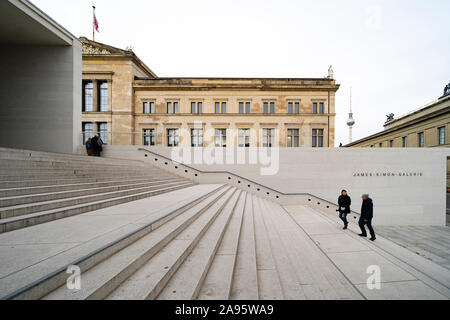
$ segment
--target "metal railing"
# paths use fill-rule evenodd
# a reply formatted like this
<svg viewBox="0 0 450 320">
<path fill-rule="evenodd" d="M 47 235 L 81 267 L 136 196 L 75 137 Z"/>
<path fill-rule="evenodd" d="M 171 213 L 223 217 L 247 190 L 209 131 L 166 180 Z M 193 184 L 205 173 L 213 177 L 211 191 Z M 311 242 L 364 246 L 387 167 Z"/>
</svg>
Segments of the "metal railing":
<svg viewBox="0 0 450 320">
<path fill-rule="evenodd" d="M 309 197 L 308 202 L 312 202 L 312 198 L 314 198 L 321 202 L 316 203 L 319 207 L 324 201 L 327 205 L 328 203 L 327 209 L 332 208 L 329 206 L 339 207 L 339 205 L 333 202 L 311 194 L 309 193 L 286 193 L 272 188 L 264 185 L 260 183 L 225 170 L 221 171 L 204 171 L 182 163 L 176 161 L 158 153 L 144 148 L 138 148 L 138 150 L 143 152 L 152 154 L 153 155 L 175 164 L 175 169 L 182 169 L 181 167 L 185 167 L 183 169 L 187 169 L 196 172 L 195 177 L 198 177 L 198 174 L 206 175 L 211 174 L 223 174 L 228 175 L 228 179 L 224 182 L 229 183 L 234 180 L 238 181 L 238 184 L 245 185 L 244 181 L 253 185 L 257 186 L 257 191 L 261 192 L 263 188 L 271 192 L 268 193 L 264 196 L 270 196 L 272 191 L 275 195 L 274 198 L 279 201 L 282 201 L 281 197 L 293 197 L 304 196 Z M 352 210 L 351 213 L 360 217 L 360 213 Z M 159 159 L 155 158 L 155 161 L 159 161 Z M 168 166 L 168 162 L 164 163 Z"/>
</svg>

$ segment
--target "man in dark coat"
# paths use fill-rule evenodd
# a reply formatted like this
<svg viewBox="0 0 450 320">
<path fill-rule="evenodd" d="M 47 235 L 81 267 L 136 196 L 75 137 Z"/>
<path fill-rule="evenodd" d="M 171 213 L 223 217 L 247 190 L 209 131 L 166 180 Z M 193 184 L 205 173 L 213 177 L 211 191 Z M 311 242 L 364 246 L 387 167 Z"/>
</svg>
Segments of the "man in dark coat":
<svg viewBox="0 0 450 320">
<path fill-rule="evenodd" d="M 91 139 L 92 146 L 94 150 L 94 156 L 97 157 L 98 157 L 100 153 L 99 149 L 100 147 L 98 141 L 99 143 L 99 138 L 97 135 L 95 136 Z"/>
<path fill-rule="evenodd" d="M 359 235 L 362 237 L 367 237 L 367 233 L 365 228 L 365 224 L 368 227 L 371 235 L 371 241 L 375 241 L 376 240 L 376 236 L 374 230 L 372 226 L 373 212 L 373 202 L 371 198 L 370 198 L 368 194 L 364 194 L 362 197 L 363 202 L 362 204 L 361 213 L 361 217 L 359 221 L 359 225 L 361 229 L 362 233 L 362 234 Z"/>
<path fill-rule="evenodd" d="M 338 212 L 339 210 L 339 215 L 340 219 L 344 222 L 344 229 L 345 231 L 348 227 L 348 223 L 347 216 L 351 211 L 350 207 L 351 205 L 351 199 L 348 195 L 346 190 L 342 190 L 341 194 L 338 199 L 338 203 L 339 207 Z"/>
</svg>

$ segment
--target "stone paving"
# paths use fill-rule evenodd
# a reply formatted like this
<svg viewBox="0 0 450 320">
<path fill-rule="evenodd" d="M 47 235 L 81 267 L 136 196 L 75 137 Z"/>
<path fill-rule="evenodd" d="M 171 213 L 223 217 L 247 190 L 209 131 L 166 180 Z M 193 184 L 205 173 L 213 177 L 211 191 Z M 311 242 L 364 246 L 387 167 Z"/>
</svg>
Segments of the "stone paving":
<svg viewBox="0 0 450 320">
<path fill-rule="evenodd" d="M 448 269 L 450 269 L 450 227 L 438 227 L 426 226 L 422 227 L 416 226 L 385 226 L 381 227 L 376 227 L 376 232 L 386 238 L 415 253 Z"/>
</svg>

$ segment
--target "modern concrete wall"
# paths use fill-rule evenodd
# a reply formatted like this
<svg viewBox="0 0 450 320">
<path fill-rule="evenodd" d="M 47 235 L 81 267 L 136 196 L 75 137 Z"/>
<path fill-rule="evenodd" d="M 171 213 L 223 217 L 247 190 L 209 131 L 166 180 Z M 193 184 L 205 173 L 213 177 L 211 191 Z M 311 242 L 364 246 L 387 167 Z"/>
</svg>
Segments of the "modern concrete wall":
<svg viewBox="0 0 450 320">
<path fill-rule="evenodd" d="M 79 144 L 79 134 L 81 127 L 81 45 L 75 41 L 74 46 L 38 46 L 12 45 L 3 47 L 0 62 L 0 122 L 0 146 L 5 147 L 67 153 L 72 153 Z"/>
<path fill-rule="evenodd" d="M 279 149 L 279 169 L 275 175 L 261 175 L 261 168 L 268 165 L 256 165 L 218 164 L 208 165 L 191 164 L 191 166 L 204 171 L 226 170 L 285 193 L 308 193 L 335 203 L 342 189 L 347 189 L 353 201 L 352 209 L 359 212 L 361 205 L 360 194 L 369 193 L 374 201 L 375 209 L 375 225 L 428 225 L 445 226 L 446 214 L 446 159 L 450 154 L 450 149 L 320 149 L 301 148 L 297 149 Z M 130 147 L 108 146 L 105 151 L 105 156 L 133 159 L 145 159 L 143 152 L 138 150 L 136 146 Z M 171 157 L 172 149 L 155 147 L 148 150 Z"/>
</svg>

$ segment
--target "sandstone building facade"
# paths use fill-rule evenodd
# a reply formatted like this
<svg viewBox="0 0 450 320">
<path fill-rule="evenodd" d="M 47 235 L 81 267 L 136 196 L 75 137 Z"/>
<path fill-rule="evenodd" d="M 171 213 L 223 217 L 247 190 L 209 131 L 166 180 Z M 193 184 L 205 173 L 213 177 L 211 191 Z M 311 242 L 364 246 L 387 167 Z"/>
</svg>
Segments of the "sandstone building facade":
<svg viewBox="0 0 450 320">
<path fill-rule="evenodd" d="M 335 95 L 339 87 L 331 74 L 328 78 L 181 78 L 159 78 L 130 50 L 123 50 L 82 38 L 83 46 L 83 113 L 82 117 L 83 141 L 99 131 L 105 143 L 112 145 L 176 146 L 211 147 L 334 147 L 335 135 Z"/>
</svg>

